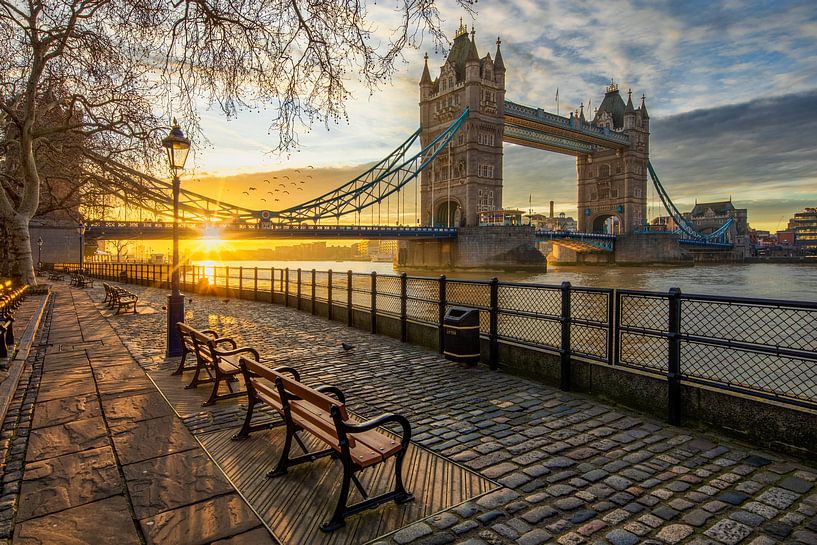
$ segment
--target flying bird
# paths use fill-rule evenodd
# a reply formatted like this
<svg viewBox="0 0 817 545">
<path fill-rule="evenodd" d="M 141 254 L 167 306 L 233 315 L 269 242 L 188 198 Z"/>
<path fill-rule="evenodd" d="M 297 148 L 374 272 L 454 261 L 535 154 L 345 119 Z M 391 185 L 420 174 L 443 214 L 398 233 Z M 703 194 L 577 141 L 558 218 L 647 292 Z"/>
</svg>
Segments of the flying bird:
<svg viewBox="0 0 817 545">
<path fill-rule="evenodd" d="M 257 189 L 254 187 L 249 187 L 249 189 L 248 187 L 249 191 L 254 191 Z"/>
<path fill-rule="evenodd" d="M 298 169 L 295 169 L 294 171 L 295 173 L 299 173 L 302 171 Z"/>
<path fill-rule="evenodd" d="M 355 346 L 344 342 L 340 344 L 343 350 L 348 352 L 349 351 L 356 347 Z"/>
<path fill-rule="evenodd" d="M 267 200 L 266 199 L 262 198 L 260 200 L 261 202 L 265 202 L 266 204 Z"/>
<path fill-rule="evenodd" d="M 245 192 L 242 192 L 242 194 L 249 196 L 249 193 L 247 191 L 243 191 Z"/>
<path fill-rule="evenodd" d="M 271 181 L 268 179 L 264 179 L 263 181 L 268 184 L 271 184 Z"/>
<path fill-rule="evenodd" d="M 276 199 L 278 198 L 274 199 L 275 202 L 279 202 L 280 199 Z"/>
<path fill-rule="evenodd" d="M 301 191 L 304 189 L 301 187 L 297 187 L 297 190 Z"/>
<path fill-rule="evenodd" d="M 287 179 L 289 179 L 289 176 L 285 176 L 287 175 L 283 176 L 282 177 L 282 178 Z"/>
<path fill-rule="evenodd" d="M 313 177 L 310 175 L 305 176 L 310 179 Z"/>
<path fill-rule="evenodd" d="M 288 194 L 290 194 L 290 192 L 285 190 L 284 192 L 283 190 L 283 193 Z"/>
<path fill-rule="evenodd" d="M 313 169 L 315 168 L 311 165 L 308 165 L 308 168 Z"/>
<path fill-rule="evenodd" d="M 281 187 L 286 187 L 286 185 L 282 183 L 279 183 L 278 186 Z"/>
</svg>

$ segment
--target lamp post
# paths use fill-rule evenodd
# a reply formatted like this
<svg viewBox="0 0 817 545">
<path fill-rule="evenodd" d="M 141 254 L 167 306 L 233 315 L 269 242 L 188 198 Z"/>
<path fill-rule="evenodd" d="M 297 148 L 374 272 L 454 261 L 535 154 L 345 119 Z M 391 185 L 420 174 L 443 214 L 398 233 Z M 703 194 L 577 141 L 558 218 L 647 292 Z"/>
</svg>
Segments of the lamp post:
<svg viewBox="0 0 817 545">
<path fill-rule="evenodd" d="M 44 243 L 42 237 L 38 237 L 37 243 L 38 247 L 38 270 L 42 270 L 42 262 L 41 257 L 42 247 Z"/>
<path fill-rule="evenodd" d="M 86 227 L 85 223 L 80 223 L 79 228 L 78 226 L 77 231 L 80 236 L 79 261 L 79 272 L 82 273 L 84 268 L 84 236 L 86 231 Z"/>
<path fill-rule="evenodd" d="M 189 139 L 185 137 L 175 118 L 169 135 L 162 140 L 162 145 L 166 150 L 171 171 L 173 175 L 173 249 L 171 275 L 171 292 L 167 300 L 167 342 L 166 357 L 181 356 L 183 349 L 182 341 L 179 333 L 176 324 L 184 321 L 184 297 L 180 292 L 179 268 L 178 225 L 178 212 L 180 185 L 179 173 L 184 167 L 187 158 L 191 143 Z"/>
</svg>

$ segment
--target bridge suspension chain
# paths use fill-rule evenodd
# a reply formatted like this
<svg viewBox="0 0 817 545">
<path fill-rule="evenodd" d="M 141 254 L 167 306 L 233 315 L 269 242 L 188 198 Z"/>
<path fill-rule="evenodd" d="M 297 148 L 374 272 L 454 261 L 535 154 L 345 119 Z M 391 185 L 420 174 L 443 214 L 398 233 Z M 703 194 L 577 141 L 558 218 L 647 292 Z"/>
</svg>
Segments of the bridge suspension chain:
<svg viewBox="0 0 817 545">
<path fill-rule="evenodd" d="M 678 228 L 679 234 L 685 235 L 693 240 L 707 242 L 723 242 L 726 234 L 733 222 L 733 218 L 729 218 L 721 227 L 711 233 L 702 233 L 696 230 L 683 214 L 678 209 L 671 199 L 668 193 L 661 183 L 652 164 L 648 160 L 647 167 L 652 181 L 661 201 Z"/>
</svg>

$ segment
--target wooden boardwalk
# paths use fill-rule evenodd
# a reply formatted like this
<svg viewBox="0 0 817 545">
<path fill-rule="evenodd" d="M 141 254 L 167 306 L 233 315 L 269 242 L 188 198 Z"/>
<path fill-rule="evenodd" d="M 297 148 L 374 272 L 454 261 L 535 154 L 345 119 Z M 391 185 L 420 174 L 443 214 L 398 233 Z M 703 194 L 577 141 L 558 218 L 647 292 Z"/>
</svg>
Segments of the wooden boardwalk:
<svg viewBox="0 0 817 545">
<path fill-rule="evenodd" d="M 266 473 L 274 467 L 282 448 L 284 431 L 281 427 L 253 434 L 249 439 L 235 442 L 231 438 L 238 430 L 243 414 L 243 400 L 239 399 L 221 401 L 214 406 L 203 408 L 201 404 L 208 396 L 210 384 L 191 390 L 184 389 L 192 374 L 188 372 L 183 377 L 171 376 L 171 368 L 166 365 L 148 372 L 150 377 L 210 456 L 279 541 L 284 545 L 347 545 L 367 543 L 417 521 L 460 504 L 498 488 L 497 484 L 468 469 L 415 444 L 411 444 L 404 466 L 405 485 L 415 496 L 415 501 L 402 505 L 390 503 L 354 516 L 347 520 L 347 526 L 330 534 L 322 533 L 319 528 L 320 523 L 329 519 L 336 502 L 342 471 L 338 461 L 326 458 L 294 468 L 285 476 L 273 479 L 266 478 Z M 393 459 L 360 473 L 360 480 L 371 495 L 387 491 L 393 482 Z M 350 495 L 350 501 L 361 500 L 354 487 Z M 310 449 L 320 446 L 306 441 Z"/>
</svg>

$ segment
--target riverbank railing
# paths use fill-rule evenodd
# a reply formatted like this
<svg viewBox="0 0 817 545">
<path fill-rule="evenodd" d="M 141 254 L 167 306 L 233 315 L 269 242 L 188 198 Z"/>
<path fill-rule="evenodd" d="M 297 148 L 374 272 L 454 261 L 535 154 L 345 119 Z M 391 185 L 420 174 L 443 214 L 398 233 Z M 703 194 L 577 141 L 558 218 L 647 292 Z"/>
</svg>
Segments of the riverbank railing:
<svg viewBox="0 0 817 545">
<path fill-rule="evenodd" d="M 217 291 L 247 299 L 272 302 L 279 296 L 285 305 L 316 313 L 316 304 L 327 304 L 329 318 L 343 308 L 349 325 L 353 325 L 354 310 L 370 315 L 370 330 L 376 333 L 378 316 L 399 320 L 401 340 L 408 339 L 408 324 L 415 323 L 437 328 L 441 352 L 444 346 L 443 318 L 451 306 L 466 306 L 480 311 L 480 331 L 489 365 L 494 369 L 499 365 L 499 343 L 526 346 L 559 357 L 561 388 L 570 389 L 573 359 L 633 370 L 666 379 L 669 393 L 668 408 L 670 422 L 680 421 L 682 382 L 739 395 L 748 395 L 802 408 L 817 409 L 817 303 L 750 298 L 686 294 L 677 289 L 661 292 L 575 287 L 566 282 L 556 285 L 467 280 L 401 275 L 387 275 L 301 269 L 188 265 L 180 267 L 181 288 L 202 293 Z M 84 271 L 93 277 L 170 289 L 170 266 L 130 263 L 89 263 Z M 56 267 L 76 271 L 76 263 Z"/>
</svg>

